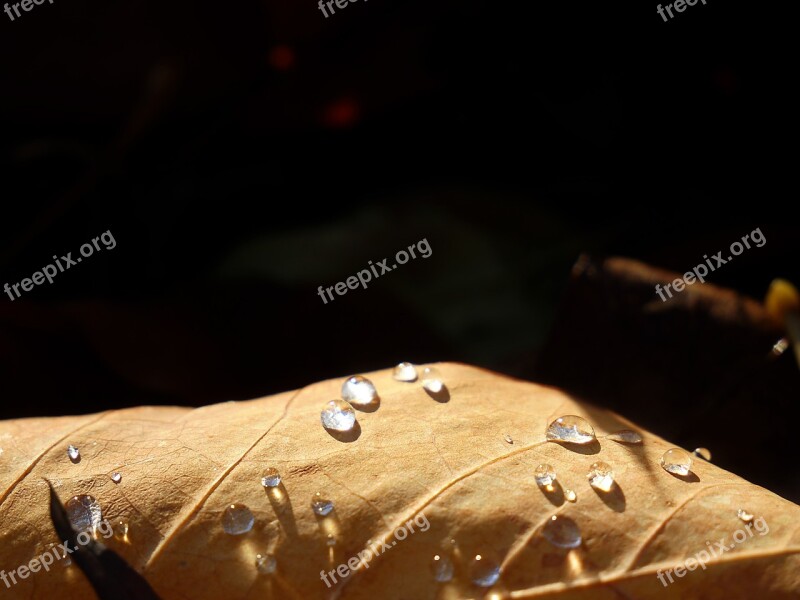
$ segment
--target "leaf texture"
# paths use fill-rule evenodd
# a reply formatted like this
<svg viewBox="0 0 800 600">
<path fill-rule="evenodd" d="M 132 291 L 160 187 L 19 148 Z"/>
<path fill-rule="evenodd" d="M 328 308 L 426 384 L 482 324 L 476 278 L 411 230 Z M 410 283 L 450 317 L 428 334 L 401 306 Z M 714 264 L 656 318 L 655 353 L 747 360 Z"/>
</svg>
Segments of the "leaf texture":
<svg viewBox="0 0 800 600">
<path fill-rule="evenodd" d="M 696 457 L 690 478 L 679 478 L 664 471 L 658 462 L 669 443 L 643 430 L 643 445 L 627 445 L 606 439 L 606 434 L 636 425 L 553 389 L 460 364 L 437 364 L 447 387 L 442 394 L 430 395 L 418 383 L 395 382 L 389 369 L 367 374 L 379 391 L 379 406 L 356 412 L 358 424 L 352 433 L 332 435 L 319 424 L 324 402 L 339 397 L 343 378 L 316 383 L 296 391 L 244 402 L 230 402 L 198 408 L 142 407 L 86 416 L 5 421 L 0 423 L 0 568 L 8 572 L 40 555 L 58 540 L 49 517 L 49 480 L 63 502 L 78 494 L 91 494 L 101 503 L 104 519 L 129 522 L 128 539 L 102 540 L 142 574 L 163 600 L 341 599 L 454 600 L 486 597 L 486 590 L 470 584 L 474 555 L 503 566 L 499 582 L 489 591 L 498 598 L 616 599 L 621 598 L 748 599 L 800 599 L 800 507 Z M 64 567 L 63 561 L 0 589 L 3 598 L 94 599 L 93 589 L 75 565 Z M 545 441 L 545 429 L 555 417 L 571 414 L 584 416 L 596 429 L 598 442 L 577 448 Z M 552 516 L 571 518 L 580 528 L 582 545 L 571 550 L 556 548 L 541 533 Z M 381 540 L 386 549 L 329 589 L 320 577 Z M 222 528 L 222 514 L 232 502 L 247 505 L 256 519 L 252 530 L 242 535 L 228 535 Z M 657 575 L 711 549 L 718 540 L 734 547 L 664 585 Z M 586 480 L 589 466 L 600 459 L 613 466 L 618 487 L 609 494 L 594 491 Z M 430 565 L 435 554 L 451 556 L 456 569 L 451 582 L 435 582 Z M 539 463 L 552 464 L 559 478 L 553 493 L 539 489 L 532 474 Z M 327 517 L 316 516 L 309 505 L 316 491 L 334 502 L 335 509 Z M 274 554 L 278 566 L 274 576 L 256 570 L 256 554 Z M 261 478 L 268 467 L 276 467 L 284 479 L 276 489 L 262 487 Z M 763 534 L 736 516 L 741 507 L 769 528 Z M 416 530 L 400 541 L 392 534 L 411 520 Z M 81 461 L 74 465 L 65 452 L 70 443 L 81 449 Z M 741 429 L 729 435 L 744 435 L 753 424 L 743 419 Z M 575 490 L 577 502 L 565 501 L 565 489 Z M 110 479 L 113 471 L 123 474 L 119 484 Z M 739 529 L 748 537 L 734 544 Z"/>
</svg>

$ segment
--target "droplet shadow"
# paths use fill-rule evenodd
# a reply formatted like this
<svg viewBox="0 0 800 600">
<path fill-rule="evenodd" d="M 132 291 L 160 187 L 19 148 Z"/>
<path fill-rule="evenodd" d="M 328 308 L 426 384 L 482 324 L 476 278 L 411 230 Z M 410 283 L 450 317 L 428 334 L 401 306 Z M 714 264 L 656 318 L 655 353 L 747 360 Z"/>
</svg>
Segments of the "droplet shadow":
<svg viewBox="0 0 800 600">
<path fill-rule="evenodd" d="M 676 478 L 682 481 L 689 483 L 696 483 L 700 481 L 699 477 L 693 471 L 689 471 L 686 475 L 682 475 L 668 471 L 667 472 L 671 475 Z"/>
<path fill-rule="evenodd" d="M 351 403 L 351 406 L 356 410 L 367 413 L 372 413 L 376 411 L 380 408 L 381 402 L 380 396 L 376 395 L 374 399 L 370 402 L 366 404 L 359 404 Z"/>
<path fill-rule="evenodd" d="M 615 481 L 607 492 L 601 490 L 591 486 L 600 499 L 610 508 L 615 511 L 621 513 L 625 511 L 626 507 L 626 499 L 624 493 L 619 485 Z"/>
<path fill-rule="evenodd" d="M 563 489 L 560 483 L 557 480 L 549 486 L 537 485 L 549 502 L 555 506 L 559 506 L 563 505 L 566 499 Z"/>
<path fill-rule="evenodd" d="M 342 527 L 334 507 L 327 515 L 323 515 L 315 514 L 320 532 L 322 544 L 326 544 L 327 550 L 327 555 L 329 568 L 335 567 L 338 563 L 337 557 L 338 551 L 338 544 L 329 547 L 326 543 L 331 534 L 335 540 L 339 540 L 341 536 Z"/>
<path fill-rule="evenodd" d="M 361 436 L 361 428 L 359 422 L 356 420 L 353 428 L 348 431 L 338 431 L 330 429 L 325 429 L 331 436 L 338 441 L 348 443 L 356 441 Z"/>
<path fill-rule="evenodd" d="M 550 440 L 564 447 L 573 452 L 584 455 L 594 455 L 599 453 L 601 449 L 599 442 L 596 439 L 586 444 L 578 444 L 562 441 L 554 440 Z"/>
<path fill-rule="evenodd" d="M 450 401 L 450 393 L 446 385 L 444 383 L 441 388 L 438 392 L 433 392 L 427 389 L 428 388 L 423 388 L 428 395 L 430 397 L 434 400 L 441 403 L 446 403 Z"/>
<path fill-rule="evenodd" d="M 265 488 L 265 492 L 276 515 L 281 526 L 286 533 L 288 538 L 296 538 L 299 536 L 291 502 L 282 481 L 278 486 Z"/>
</svg>

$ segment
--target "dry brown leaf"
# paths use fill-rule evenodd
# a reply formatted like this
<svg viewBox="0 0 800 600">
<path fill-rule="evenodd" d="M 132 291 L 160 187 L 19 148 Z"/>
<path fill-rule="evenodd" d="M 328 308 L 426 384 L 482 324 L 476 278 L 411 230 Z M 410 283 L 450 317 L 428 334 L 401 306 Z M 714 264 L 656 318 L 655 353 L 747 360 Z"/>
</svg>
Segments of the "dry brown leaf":
<svg viewBox="0 0 800 600">
<path fill-rule="evenodd" d="M 434 399 L 418 383 L 395 382 L 388 370 L 368 374 L 382 397 L 377 411 L 356 413 L 361 427 L 355 436 L 334 438 L 320 426 L 319 412 L 326 401 L 339 396 L 342 379 L 319 382 L 298 391 L 246 402 L 226 403 L 201 408 L 143 407 L 88 416 L 0 422 L 0 568 L 10 572 L 58 542 L 48 515 L 48 488 L 42 478 L 52 480 L 63 502 L 81 492 L 97 497 L 108 520 L 125 518 L 130 522 L 129 543 L 113 539 L 108 543 L 144 574 L 163 599 L 388 599 L 479 598 L 482 592 L 468 583 L 469 559 L 477 554 L 503 562 L 502 583 L 513 598 L 606 598 L 763 599 L 800 598 L 800 507 L 697 458 L 692 482 L 672 476 L 659 467 L 659 458 L 672 444 L 646 432 L 643 446 L 624 445 L 602 437 L 611 431 L 636 426 L 608 412 L 578 402 L 559 391 L 463 365 L 440 364 L 450 397 Z M 75 566 L 55 565 L 7 588 L 0 582 L 3 598 L 93 599 L 93 592 Z M 361 552 L 368 540 L 390 539 L 395 528 L 422 514 L 431 528 L 413 533 L 354 573 L 343 586 L 328 590 L 319 575 Z M 727 553 L 664 587 L 656 571 L 673 568 L 724 537 L 728 546 L 744 524 L 736 515 L 741 506 L 768 525 L 768 534 L 755 533 Z M 600 442 L 594 447 L 573 449 L 544 440 L 546 424 L 563 414 L 581 414 L 594 425 Z M 543 524 L 553 515 L 570 516 L 582 530 L 583 546 L 570 552 L 553 547 L 540 535 Z M 226 535 L 221 526 L 222 511 L 232 502 L 249 505 L 257 520 L 252 532 L 239 536 Z M 542 493 L 531 473 L 540 462 L 554 465 L 560 484 L 577 492 L 575 504 Z M 613 465 L 621 491 L 600 496 L 589 486 L 585 473 L 596 459 Z M 436 584 L 430 572 L 431 557 L 456 539 L 456 576 L 451 584 Z M 310 509 L 311 496 L 318 490 L 335 501 L 335 513 L 321 521 Z M 254 569 L 256 553 L 274 552 L 279 572 L 274 579 Z M 278 493 L 267 493 L 259 480 L 268 466 L 277 466 L 284 478 Z M 74 465 L 65 454 L 68 443 L 80 447 L 83 460 Z M 335 547 L 325 545 L 328 527 L 338 528 Z M 729 434 L 743 437 L 752 423 L 743 418 L 741 430 Z M 119 485 L 109 479 L 114 470 L 123 473 Z"/>
</svg>

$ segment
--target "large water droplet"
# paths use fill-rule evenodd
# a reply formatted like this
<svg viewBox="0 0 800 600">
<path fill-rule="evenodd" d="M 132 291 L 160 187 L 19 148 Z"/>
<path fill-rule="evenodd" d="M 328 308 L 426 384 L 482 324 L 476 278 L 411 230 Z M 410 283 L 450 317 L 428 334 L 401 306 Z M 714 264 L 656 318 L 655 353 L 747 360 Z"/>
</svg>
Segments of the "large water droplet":
<svg viewBox="0 0 800 600">
<path fill-rule="evenodd" d="M 628 444 L 641 444 L 643 440 L 642 436 L 636 431 L 624 429 L 612 433 L 607 436 L 608 439 L 618 442 Z"/>
<path fill-rule="evenodd" d="M 427 367 L 423 369 L 421 380 L 422 386 L 428 391 L 435 394 L 441 392 L 444 386 L 439 370 L 434 367 Z"/>
<path fill-rule="evenodd" d="M 558 418 L 549 425 L 546 431 L 546 437 L 548 441 L 564 442 L 576 444 L 589 444 L 596 440 L 594 429 L 584 418 L 574 415 L 566 415 Z"/>
<path fill-rule="evenodd" d="M 257 554 L 255 560 L 256 569 L 263 574 L 274 574 L 277 568 L 277 562 L 275 557 L 270 554 Z"/>
<path fill-rule="evenodd" d="M 343 399 L 353 405 L 370 405 L 377 397 L 377 392 L 375 387 L 370 380 L 362 376 L 354 376 L 347 379 L 343 384 L 341 394 Z"/>
<path fill-rule="evenodd" d="M 691 456 L 685 450 L 678 448 L 673 448 L 666 451 L 663 455 L 660 462 L 662 467 L 667 471 L 674 474 L 685 476 L 690 472 L 692 464 Z"/>
<path fill-rule="evenodd" d="M 499 565 L 487 558 L 479 554 L 473 559 L 470 570 L 470 578 L 473 583 L 480 587 L 490 587 L 498 581 L 501 573 Z"/>
<path fill-rule="evenodd" d="M 508 434 L 504 434 L 504 440 L 509 444 L 513 444 L 513 438 Z"/>
<path fill-rule="evenodd" d="M 614 485 L 614 471 L 608 463 L 600 461 L 591 464 L 587 476 L 591 486 L 604 492 L 609 492 Z"/>
<path fill-rule="evenodd" d="M 553 545 L 560 548 L 575 548 L 581 545 L 582 541 L 582 537 L 578 526 L 573 520 L 568 517 L 553 515 L 545 524 L 542 531 L 544 537 Z"/>
<path fill-rule="evenodd" d="M 222 525 L 225 532 L 231 535 L 241 535 L 250 531 L 254 524 L 254 516 L 248 507 L 242 504 L 231 504 L 224 511 L 222 517 Z"/>
<path fill-rule="evenodd" d="M 80 452 L 78 448 L 70 444 L 67 449 L 67 454 L 69 458 L 72 462 L 79 462 L 80 458 Z"/>
<path fill-rule="evenodd" d="M 281 482 L 281 477 L 277 469 L 273 467 L 265 469 L 264 475 L 261 480 L 262 485 L 266 488 L 270 488 L 277 487 Z"/>
<path fill-rule="evenodd" d="M 342 400 L 331 400 L 325 406 L 321 413 L 321 420 L 322 424 L 325 428 L 337 431 L 349 431 L 354 427 L 356 419 L 354 411 L 350 404 Z"/>
<path fill-rule="evenodd" d="M 311 506 L 315 514 L 322 516 L 326 516 L 332 512 L 334 508 L 334 505 L 332 501 L 326 498 L 318 491 L 313 497 L 311 502 Z"/>
<path fill-rule="evenodd" d="M 117 472 L 113 472 L 111 476 L 110 479 L 111 477 L 112 482 L 116 483 L 120 483 L 122 477 L 121 473 Z"/>
<path fill-rule="evenodd" d="M 737 515 L 743 522 L 748 523 L 752 522 L 754 518 L 754 515 L 750 513 L 745 510 L 740 508 L 737 512 Z"/>
<path fill-rule="evenodd" d="M 695 449 L 693 453 L 694 455 L 704 459 L 705 460 L 710 462 L 712 458 L 712 455 L 709 449 L 702 447 Z"/>
<path fill-rule="evenodd" d="M 100 505 L 94 497 L 89 495 L 76 495 L 67 502 L 65 506 L 69 520 L 74 529 L 79 532 L 88 531 L 94 533 L 102 521 L 102 513 Z"/>
<path fill-rule="evenodd" d="M 393 370 L 393 378 L 398 381 L 408 382 L 412 382 L 416 380 L 418 375 L 416 369 L 412 363 L 406 362 L 400 362 Z"/>
<path fill-rule="evenodd" d="M 573 490 L 569 489 L 565 489 L 564 492 L 565 497 L 567 501 L 575 503 L 577 499 L 577 497 L 576 493 Z"/>
<path fill-rule="evenodd" d="M 438 554 L 433 557 L 431 564 L 431 571 L 434 577 L 437 582 L 448 582 L 452 580 L 454 573 L 454 566 L 451 560 L 447 556 Z"/>
<path fill-rule="evenodd" d="M 548 464 L 540 464 L 535 468 L 534 474 L 536 482 L 539 486 L 546 487 L 552 486 L 556 479 L 556 473 L 553 467 Z"/>
</svg>

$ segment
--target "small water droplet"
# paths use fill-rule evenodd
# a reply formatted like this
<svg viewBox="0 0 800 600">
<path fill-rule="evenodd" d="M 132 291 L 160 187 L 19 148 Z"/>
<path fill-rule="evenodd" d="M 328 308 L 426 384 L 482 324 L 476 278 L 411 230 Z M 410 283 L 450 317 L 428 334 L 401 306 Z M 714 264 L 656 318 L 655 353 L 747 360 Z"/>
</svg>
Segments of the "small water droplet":
<svg viewBox="0 0 800 600">
<path fill-rule="evenodd" d="M 614 471 L 608 463 L 601 461 L 591 464 L 587 476 L 591 486 L 604 492 L 609 492 L 614 485 Z"/>
<path fill-rule="evenodd" d="M 553 467 L 548 464 L 540 464 L 535 468 L 534 474 L 536 482 L 539 486 L 546 487 L 552 486 L 556 479 L 556 473 Z"/>
<path fill-rule="evenodd" d="M 327 429 L 338 431 L 349 431 L 354 427 L 356 420 L 355 413 L 350 404 L 342 400 L 331 400 L 325 406 L 321 413 L 321 417 L 322 425 Z"/>
<path fill-rule="evenodd" d="M 79 462 L 80 458 L 80 452 L 78 448 L 70 444 L 67 449 L 67 454 L 69 458 L 72 462 Z"/>
<path fill-rule="evenodd" d="M 702 447 L 695 449 L 693 453 L 694 455 L 703 459 L 710 462 L 712 458 L 712 455 L 709 449 Z"/>
<path fill-rule="evenodd" d="M 548 427 L 546 431 L 546 437 L 548 441 L 564 442 L 576 444 L 589 444 L 596 440 L 594 429 L 584 418 L 574 415 L 565 415 L 554 420 Z"/>
<path fill-rule="evenodd" d="M 277 568 L 277 562 L 275 557 L 270 554 L 257 554 L 255 560 L 256 569 L 263 574 L 274 574 Z"/>
<path fill-rule="evenodd" d="M 607 436 L 609 440 L 627 444 L 641 444 L 643 440 L 642 436 L 636 431 L 624 429 L 612 433 Z"/>
<path fill-rule="evenodd" d="M 421 380 L 422 386 L 428 391 L 435 394 L 441 392 L 444 386 L 439 370 L 434 367 L 427 367 L 423 369 Z"/>
<path fill-rule="evenodd" d="M 264 475 L 261 480 L 261 484 L 266 488 L 270 488 L 277 487 L 281 482 L 281 477 L 277 469 L 273 467 L 265 469 Z"/>
<path fill-rule="evenodd" d="M 68 554 L 65 555 L 66 551 L 58 544 L 50 543 L 47 547 L 50 554 L 54 556 L 56 560 L 60 561 L 63 568 L 69 567 L 72 563 L 71 559 Z"/>
<path fill-rule="evenodd" d="M 582 541 L 582 537 L 578 526 L 573 520 L 568 517 L 554 515 L 545 524 L 542 531 L 543 535 L 552 545 L 562 548 L 575 548 L 581 545 Z"/>
<path fill-rule="evenodd" d="M 776 342 L 771 350 L 773 357 L 779 356 L 783 354 L 789 346 L 789 342 L 787 338 L 783 338 Z"/>
<path fill-rule="evenodd" d="M 504 436 L 504 440 L 509 444 L 513 444 L 513 440 L 511 436 L 509 434 L 505 434 Z"/>
<path fill-rule="evenodd" d="M 120 518 L 115 521 L 113 525 L 113 530 L 115 538 L 121 541 L 126 542 L 128 541 L 129 524 L 127 520 Z"/>
<path fill-rule="evenodd" d="M 335 536 L 331 533 L 330 532 L 327 536 L 326 541 L 326 545 L 330 547 L 335 546 L 337 542 Z"/>
<path fill-rule="evenodd" d="M 452 580 L 454 573 L 454 567 L 452 561 L 446 556 L 438 554 L 433 557 L 431 564 L 431 571 L 434 577 L 437 582 L 448 582 Z"/>
<path fill-rule="evenodd" d="M 570 502 L 576 502 L 577 498 L 576 494 L 573 490 L 569 489 L 565 489 L 564 493 L 565 495 L 566 500 Z"/>
<path fill-rule="evenodd" d="M 362 376 L 354 376 L 347 379 L 342 386 L 341 394 L 343 399 L 353 405 L 370 405 L 377 397 L 377 392 L 375 387 L 370 380 Z"/>
<path fill-rule="evenodd" d="M 752 522 L 754 518 L 754 515 L 750 513 L 745 510 L 740 508 L 737 512 L 739 519 L 746 523 Z"/>
<path fill-rule="evenodd" d="M 407 362 L 400 362 L 393 370 L 393 378 L 398 381 L 408 382 L 412 382 L 416 380 L 418 376 L 415 366 L 411 363 Z"/>
<path fill-rule="evenodd" d="M 113 483 L 118 483 L 121 481 L 122 477 L 121 473 L 117 472 L 115 472 L 111 475 L 111 479 Z"/>
<path fill-rule="evenodd" d="M 685 476 L 690 472 L 692 464 L 691 456 L 685 450 L 678 448 L 673 448 L 666 451 L 663 455 L 660 462 L 662 467 L 667 471 L 674 474 Z"/>
<path fill-rule="evenodd" d="M 489 559 L 479 554 L 473 559 L 470 571 L 470 579 L 476 586 L 489 588 L 498 581 L 501 573 L 499 565 Z"/>
<path fill-rule="evenodd" d="M 334 508 L 334 505 L 332 501 L 326 498 L 319 492 L 317 492 L 312 499 L 311 506 L 315 514 L 322 516 L 326 516 L 332 512 Z"/>
<path fill-rule="evenodd" d="M 241 535 L 250 531 L 254 524 L 254 516 L 248 507 L 242 504 L 231 504 L 224 511 L 222 517 L 222 525 L 225 532 L 231 535 Z"/>
<path fill-rule="evenodd" d="M 66 502 L 65 506 L 69 520 L 74 529 L 79 532 L 88 531 L 94 533 L 99 525 L 102 521 L 102 513 L 100 505 L 94 497 L 89 495 L 77 495 Z"/>
</svg>

